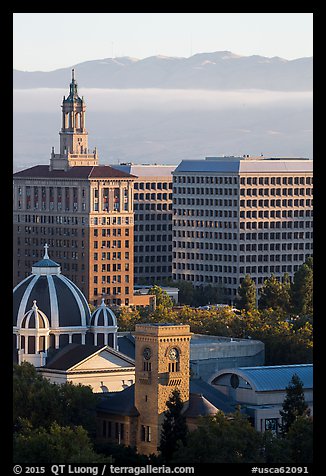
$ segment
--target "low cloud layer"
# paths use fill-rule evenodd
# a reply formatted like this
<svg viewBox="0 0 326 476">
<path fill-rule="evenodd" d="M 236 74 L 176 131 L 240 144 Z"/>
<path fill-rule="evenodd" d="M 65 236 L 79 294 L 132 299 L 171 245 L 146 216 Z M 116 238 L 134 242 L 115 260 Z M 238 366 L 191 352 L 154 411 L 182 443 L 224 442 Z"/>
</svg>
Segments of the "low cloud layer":
<svg viewBox="0 0 326 476">
<path fill-rule="evenodd" d="M 255 90 L 245 91 L 241 90 L 233 91 L 134 89 L 122 90 L 84 89 L 79 92 L 85 96 L 87 108 L 86 127 L 89 133 L 89 148 L 98 147 L 101 163 L 128 161 L 136 163 L 164 163 L 177 164 L 183 159 L 198 159 L 210 155 L 256 154 L 312 157 L 312 92 L 283 92 Z M 63 95 L 67 95 L 67 90 L 55 89 L 35 89 L 31 90 L 14 90 L 14 167 L 19 168 L 40 163 L 48 163 L 52 145 L 59 149 L 59 130 L 61 126 L 61 106 Z"/>
</svg>

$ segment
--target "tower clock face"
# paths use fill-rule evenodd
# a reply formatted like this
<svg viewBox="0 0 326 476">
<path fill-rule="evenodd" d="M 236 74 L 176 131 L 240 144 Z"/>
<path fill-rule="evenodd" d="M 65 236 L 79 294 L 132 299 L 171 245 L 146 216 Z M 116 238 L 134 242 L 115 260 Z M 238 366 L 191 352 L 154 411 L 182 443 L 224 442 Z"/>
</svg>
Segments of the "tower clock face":
<svg viewBox="0 0 326 476">
<path fill-rule="evenodd" d="M 147 360 L 149 360 L 151 356 L 152 352 L 151 354 L 151 349 L 147 347 L 147 348 L 144 349 L 143 353 L 143 357 Z"/>
<path fill-rule="evenodd" d="M 170 359 L 172 360 L 176 360 L 178 358 L 179 354 L 178 350 L 176 348 L 172 348 L 169 350 L 169 354 L 168 354 Z"/>
</svg>

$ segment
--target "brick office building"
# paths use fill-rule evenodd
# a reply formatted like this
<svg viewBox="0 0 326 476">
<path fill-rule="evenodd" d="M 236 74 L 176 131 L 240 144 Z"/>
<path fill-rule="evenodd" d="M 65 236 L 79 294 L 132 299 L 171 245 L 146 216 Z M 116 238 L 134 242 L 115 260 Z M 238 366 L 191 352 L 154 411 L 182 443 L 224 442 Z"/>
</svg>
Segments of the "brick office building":
<svg viewBox="0 0 326 476">
<path fill-rule="evenodd" d="M 138 304 L 139 297 L 133 295 L 133 212 L 133 184 L 135 177 L 130 174 L 98 164 L 98 155 L 95 148 L 91 153 L 88 147 L 88 134 L 85 128 L 86 105 L 84 99 L 79 97 L 73 69 L 69 95 L 62 101 L 62 127 L 60 131 L 60 151 L 56 154 L 53 147 L 49 165 L 39 165 L 14 173 L 13 245 L 14 267 L 14 285 L 29 274 L 33 262 L 42 257 L 45 243 L 49 245 L 52 258 L 62 263 L 62 270 L 68 278 L 75 282 L 85 295 L 90 303 L 98 306 L 103 295 L 108 305 L 123 305 Z M 140 297 L 143 305 L 150 297 Z"/>
</svg>

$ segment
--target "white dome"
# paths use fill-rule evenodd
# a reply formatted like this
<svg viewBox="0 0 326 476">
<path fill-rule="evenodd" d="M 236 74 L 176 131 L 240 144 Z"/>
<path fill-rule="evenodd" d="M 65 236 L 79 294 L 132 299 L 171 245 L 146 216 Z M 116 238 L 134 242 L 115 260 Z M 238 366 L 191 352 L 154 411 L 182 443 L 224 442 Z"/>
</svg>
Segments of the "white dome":
<svg viewBox="0 0 326 476">
<path fill-rule="evenodd" d="M 33 307 L 27 312 L 25 314 L 22 320 L 21 324 L 21 328 L 24 329 L 37 329 L 48 330 L 49 328 L 49 321 L 46 315 L 37 307 L 36 302 L 34 299 L 33 303 Z"/>
<path fill-rule="evenodd" d="M 105 305 L 105 301 L 103 297 L 102 301 L 100 306 L 92 313 L 91 318 L 91 327 L 98 327 L 113 328 L 111 327 L 117 328 L 117 320 L 115 315 L 111 309 Z"/>
</svg>

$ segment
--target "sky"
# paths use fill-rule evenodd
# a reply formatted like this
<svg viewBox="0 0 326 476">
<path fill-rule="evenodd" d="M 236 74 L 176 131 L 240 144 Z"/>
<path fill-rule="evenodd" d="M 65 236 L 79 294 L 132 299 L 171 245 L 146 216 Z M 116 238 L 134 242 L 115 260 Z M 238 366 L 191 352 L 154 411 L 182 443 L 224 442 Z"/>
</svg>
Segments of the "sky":
<svg viewBox="0 0 326 476">
<path fill-rule="evenodd" d="M 220 51 L 230 51 L 239 55 L 260 55 L 269 57 L 278 56 L 290 60 L 313 55 L 313 13 L 20 13 L 13 13 L 13 67 L 25 71 L 49 71 L 70 66 L 86 61 L 105 58 L 128 56 L 140 59 L 156 55 L 187 57 L 197 53 Z"/>
</svg>

